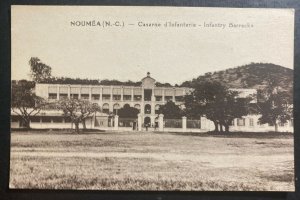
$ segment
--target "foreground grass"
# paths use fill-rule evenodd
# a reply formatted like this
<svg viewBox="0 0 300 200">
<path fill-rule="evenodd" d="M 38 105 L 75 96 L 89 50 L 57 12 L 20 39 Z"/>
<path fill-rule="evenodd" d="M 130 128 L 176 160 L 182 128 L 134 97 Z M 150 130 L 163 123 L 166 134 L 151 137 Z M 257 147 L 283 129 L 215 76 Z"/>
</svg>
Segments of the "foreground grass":
<svg viewBox="0 0 300 200">
<path fill-rule="evenodd" d="M 250 190 L 254 191 L 271 190 L 277 190 L 290 191 L 294 190 L 293 159 L 293 136 L 288 134 L 263 137 L 262 135 L 247 137 L 235 137 L 203 135 L 187 135 L 144 133 L 93 133 L 76 135 L 67 133 L 61 134 L 45 134 L 41 132 L 33 133 L 12 133 L 11 173 L 10 187 L 15 188 L 62 189 L 88 189 L 123 190 L 226 190 L 235 191 Z"/>
</svg>

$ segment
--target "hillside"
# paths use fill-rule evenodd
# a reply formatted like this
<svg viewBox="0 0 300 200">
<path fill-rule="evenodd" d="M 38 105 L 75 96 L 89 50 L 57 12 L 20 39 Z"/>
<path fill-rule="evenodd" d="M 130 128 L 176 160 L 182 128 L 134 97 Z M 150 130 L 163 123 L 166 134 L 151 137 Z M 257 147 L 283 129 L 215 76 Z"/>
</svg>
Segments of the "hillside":
<svg viewBox="0 0 300 200">
<path fill-rule="evenodd" d="M 272 79 L 279 88 L 284 91 L 291 91 L 293 87 L 293 70 L 288 68 L 283 67 L 278 65 L 266 63 L 252 63 L 250 64 L 233 68 L 230 68 L 226 70 L 209 73 L 207 73 L 192 80 L 193 81 L 188 81 L 184 82 L 181 86 L 190 87 L 196 82 L 207 81 L 218 81 L 224 83 L 227 87 L 234 88 L 246 88 L 263 89 L 266 87 L 268 79 Z"/>
</svg>

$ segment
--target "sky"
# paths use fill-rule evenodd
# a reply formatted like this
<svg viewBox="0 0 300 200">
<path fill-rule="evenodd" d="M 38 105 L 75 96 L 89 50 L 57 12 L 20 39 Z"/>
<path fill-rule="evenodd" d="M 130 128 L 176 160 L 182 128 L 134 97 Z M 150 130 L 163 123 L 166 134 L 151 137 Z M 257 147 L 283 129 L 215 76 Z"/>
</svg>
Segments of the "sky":
<svg viewBox="0 0 300 200">
<path fill-rule="evenodd" d="M 52 76 L 60 76 L 76 78 L 103 79 L 110 79 L 140 81 L 149 71 L 154 79 L 160 82 L 166 82 L 174 84 L 195 78 L 207 72 L 217 71 L 248 64 L 252 62 L 273 63 L 289 68 L 293 68 L 293 57 L 294 11 L 290 9 L 256 9 L 212 8 L 145 7 L 57 6 L 12 6 L 12 80 L 29 79 L 30 67 L 28 62 L 31 57 L 38 57 L 44 63 L 52 67 Z M 124 27 L 82 26 L 72 26 L 71 22 L 93 21 L 101 23 L 104 21 L 124 23 Z M 163 27 L 166 22 L 196 24 L 196 27 Z M 252 28 L 230 28 L 229 23 L 238 24 L 251 24 Z M 162 27 L 148 27 L 138 26 L 142 24 L 153 23 L 160 23 Z M 226 27 L 204 27 L 204 23 L 211 25 L 225 24 Z"/>
</svg>

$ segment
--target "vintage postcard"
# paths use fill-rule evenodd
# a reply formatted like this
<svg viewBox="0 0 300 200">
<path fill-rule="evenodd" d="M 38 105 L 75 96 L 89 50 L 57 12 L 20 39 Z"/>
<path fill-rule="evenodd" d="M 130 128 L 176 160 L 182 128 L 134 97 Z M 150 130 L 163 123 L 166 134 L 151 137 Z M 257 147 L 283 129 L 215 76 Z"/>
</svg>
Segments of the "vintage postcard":
<svg viewBox="0 0 300 200">
<path fill-rule="evenodd" d="M 10 188 L 33 189 L 52 189 L 198 191 L 294 191 L 294 142 L 293 107 L 294 9 L 275 9 L 163 7 L 63 6 L 11 6 L 12 95 L 11 100 L 11 137 Z"/>
</svg>

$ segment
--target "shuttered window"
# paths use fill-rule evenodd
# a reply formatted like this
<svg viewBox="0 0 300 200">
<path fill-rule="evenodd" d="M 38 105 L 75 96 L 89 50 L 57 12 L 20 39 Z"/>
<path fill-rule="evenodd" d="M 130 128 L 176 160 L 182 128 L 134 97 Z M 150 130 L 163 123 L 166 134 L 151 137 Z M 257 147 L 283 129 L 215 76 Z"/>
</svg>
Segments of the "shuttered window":
<svg viewBox="0 0 300 200">
<path fill-rule="evenodd" d="M 72 93 L 75 94 L 73 93 L 79 94 L 80 88 L 78 87 L 71 87 L 70 89 L 70 93 Z"/>
<path fill-rule="evenodd" d="M 90 88 L 88 87 L 82 87 L 81 90 L 81 94 L 89 94 Z"/>
<path fill-rule="evenodd" d="M 121 88 L 113 88 L 113 94 L 116 95 L 121 95 Z"/>
<path fill-rule="evenodd" d="M 134 95 L 142 95 L 142 89 L 140 88 L 134 88 Z"/>
<path fill-rule="evenodd" d="M 103 94 L 109 94 L 110 96 L 111 92 L 111 88 L 103 88 Z"/>
<path fill-rule="evenodd" d="M 131 95 L 131 88 L 124 88 L 123 90 L 123 94 L 126 95 Z"/>
<path fill-rule="evenodd" d="M 49 86 L 48 91 L 48 93 L 57 93 L 57 86 Z"/>
<path fill-rule="evenodd" d="M 168 89 L 166 89 L 165 92 L 165 96 L 173 96 L 174 94 L 174 90 Z"/>
<path fill-rule="evenodd" d="M 59 93 L 63 94 L 67 94 L 68 92 L 68 87 L 64 86 L 63 86 L 59 88 Z"/>
<path fill-rule="evenodd" d="M 96 87 L 92 88 L 92 92 L 91 90 L 92 94 L 100 94 L 101 88 L 99 87 Z"/>
<path fill-rule="evenodd" d="M 163 94 L 163 90 L 161 89 L 154 89 L 154 95 L 157 96 L 162 96 Z"/>
</svg>

